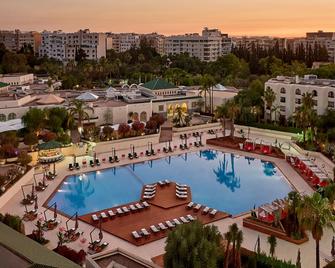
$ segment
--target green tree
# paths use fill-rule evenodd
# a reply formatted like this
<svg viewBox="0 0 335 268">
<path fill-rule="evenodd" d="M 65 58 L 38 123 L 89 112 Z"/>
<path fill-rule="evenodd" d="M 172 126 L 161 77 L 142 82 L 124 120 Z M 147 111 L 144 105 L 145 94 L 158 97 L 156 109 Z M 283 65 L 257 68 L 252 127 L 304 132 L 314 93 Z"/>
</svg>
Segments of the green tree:
<svg viewBox="0 0 335 268">
<path fill-rule="evenodd" d="M 267 241 L 270 246 L 270 255 L 273 259 L 275 253 L 275 249 L 277 245 L 277 240 L 275 236 L 273 235 L 272 235 L 268 237 Z"/>
<path fill-rule="evenodd" d="M 45 111 L 37 108 L 32 108 L 27 111 L 27 112 L 22 118 L 23 123 L 28 130 L 34 132 L 38 135 L 39 131 L 45 127 L 46 119 L 46 115 Z"/>
<path fill-rule="evenodd" d="M 269 87 L 267 87 L 267 88 L 264 92 L 263 100 L 265 104 L 265 110 L 269 109 L 270 113 L 270 120 L 272 120 L 273 103 L 275 102 L 276 98 L 276 96 L 273 90 Z"/>
<path fill-rule="evenodd" d="M 299 222 L 301 226 L 311 231 L 314 241 L 315 239 L 316 261 L 316 268 L 320 268 L 320 248 L 319 244 L 321 239 L 323 235 L 324 228 L 330 228 L 334 231 L 332 223 L 335 219 L 333 214 L 333 210 L 329 203 L 329 201 L 327 198 L 323 198 L 320 194 L 316 192 L 311 196 L 304 196 L 303 200 L 298 208 L 298 216 Z"/>
<path fill-rule="evenodd" d="M 77 120 L 77 126 L 80 133 L 81 131 L 83 126 L 83 122 L 86 118 L 86 120 L 89 120 L 90 117 L 88 111 L 94 112 L 93 108 L 90 107 L 86 105 L 86 103 L 80 100 L 74 100 L 70 103 L 70 107 L 68 110 L 70 116 L 69 119 L 74 118 Z"/>
<path fill-rule="evenodd" d="M 218 263 L 222 256 L 222 251 L 220 247 L 220 242 L 222 238 L 216 226 L 205 226 L 197 221 L 186 225 L 179 225 L 176 229 L 169 233 L 166 243 L 164 259 L 164 267 L 169 268 L 200 268 L 204 267 L 209 268 L 214 268 L 218 267 Z"/>
</svg>

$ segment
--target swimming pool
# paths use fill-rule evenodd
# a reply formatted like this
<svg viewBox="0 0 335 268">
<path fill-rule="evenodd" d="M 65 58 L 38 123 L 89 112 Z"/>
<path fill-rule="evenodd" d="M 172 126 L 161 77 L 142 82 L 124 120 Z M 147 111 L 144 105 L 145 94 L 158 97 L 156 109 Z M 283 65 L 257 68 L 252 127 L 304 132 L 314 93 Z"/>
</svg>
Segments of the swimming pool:
<svg viewBox="0 0 335 268">
<path fill-rule="evenodd" d="M 68 215 L 72 215 L 76 212 L 81 215 L 139 200 L 143 185 L 165 179 L 186 184 L 191 187 L 193 201 L 235 215 L 249 210 L 256 206 L 272 201 L 276 198 L 284 198 L 292 189 L 282 174 L 272 162 L 267 162 L 256 159 L 213 150 L 204 150 L 197 152 L 190 152 L 182 155 L 166 157 L 161 159 L 122 166 L 105 170 L 67 177 L 49 201 L 48 205 L 56 202 L 59 210 Z"/>
</svg>

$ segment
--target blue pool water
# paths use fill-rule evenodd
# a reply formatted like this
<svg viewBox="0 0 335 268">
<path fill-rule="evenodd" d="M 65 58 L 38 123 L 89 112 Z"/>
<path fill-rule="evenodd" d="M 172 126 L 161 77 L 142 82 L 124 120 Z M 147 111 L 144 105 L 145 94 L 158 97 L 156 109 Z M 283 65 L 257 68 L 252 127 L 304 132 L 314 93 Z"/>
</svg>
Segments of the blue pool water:
<svg viewBox="0 0 335 268">
<path fill-rule="evenodd" d="M 272 163 L 213 150 L 204 150 L 155 160 L 113 168 L 101 171 L 67 177 L 53 197 L 49 200 L 49 204 L 56 202 L 59 210 L 68 215 L 72 215 L 76 212 L 81 215 L 96 211 L 139 200 L 143 185 L 165 179 L 189 185 L 191 188 L 193 201 L 235 215 L 252 209 L 254 205 L 260 205 L 278 198 L 284 198 L 292 189 L 282 174 Z"/>
</svg>

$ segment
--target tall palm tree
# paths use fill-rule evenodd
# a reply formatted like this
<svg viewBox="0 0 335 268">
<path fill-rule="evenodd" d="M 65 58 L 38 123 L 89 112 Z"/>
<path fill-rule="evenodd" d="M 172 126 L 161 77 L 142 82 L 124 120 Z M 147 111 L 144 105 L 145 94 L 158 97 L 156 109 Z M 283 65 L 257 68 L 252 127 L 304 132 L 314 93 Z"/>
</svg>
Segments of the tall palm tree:
<svg viewBox="0 0 335 268">
<path fill-rule="evenodd" d="M 274 103 L 276 99 L 276 95 L 273 90 L 269 87 L 264 91 L 264 93 L 263 100 L 265 104 L 265 110 L 269 109 L 270 111 L 270 120 L 272 120 L 272 113 L 273 103 Z"/>
<path fill-rule="evenodd" d="M 312 131 L 312 134 L 314 134 L 314 129 L 316 122 L 317 117 L 316 113 L 314 109 L 314 104 L 313 95 L 310 93 L 304 93 L 302 97 L 302 104 L 295 116 L 295 120 L 296 120 L 298 126 L 302 127 L 303 131 L 303 141 L 305 144 L 306 140 L 306 133 L 309 127 Z"/>
<path fill-rule="evenodd" d="M 308 230 L 310 230 L 315 241 L 316 247 L 316 268 L 320 268 L 320 249 L 319 244 L 322 237 L 324 228 L 330 228 L 334 230 L 332 223 L 335 219 L 334 215 L 332 213 L 333 211 L 331 207 L 327 198 L 323 198 L 320 194 L 316 192 L 311 196 L 304 196 L 303 200 L 298 208 L 298 216 L 299 222 L 302 226 Z"/>
<path fill-rule="evenodd" d="M 173 121 L 176 125 L 181 127 L 186 125 L 186 120 L 187 114 L 183 109 L 181 106 L 179 106 L 175 108 Z"/>
<path fill-rule="evenodd" d="M 243 240 L 243 234 L 242 230 L 239 230 L 236 235 L 236 250 L 235 263 L 234 267 L 239 268 L 241 267 L 241 247 Z"/>
<path fill-rule="evenodd" d="M 214 78 L 210 75 L 206 74 L 202 77 L 201 82 L 200 94 L 201 96 L 203 92 L 204 93 L 205 101 L 205 112 L 208 111 L 211 113 L 213 113 L 213 89 L 215 82 Z M 207 105 L 207 93 L 209 96 L 209 102 L 210 102 L 209 106 L 209 110 L 207 110 L 208 106 Z"/>
<path fill-rule="evenodd" d="M 273 259 L 273 257 L 275 253 L 275 249 L 277 245 L 277 240 L 275 236 L 273 235 L 272 235 L 268 237 L 267 242 L 269 243 L 270 247 L 270 255 Z"/>
<path fill-rule="evenodd" d="M 235 138 L 234 137 L 235 126 L 234 125 L 236 118 L 240 112 L 240 106 L 234 100 L 230 100 L 226 102 L 227 108 L 227 114 L 229 118 L 231 121 L 231 132 L 230 134 L 231 138 Z"/>
<path fill-rule="evenodd" d="M 70 117 L 75 118 L 76 118 L 77 122 L 77 126 L 80 133 L 83 125 L 83 120 L 87 119 L 88 121 L 90 117 L 87 111 L 91 111 L 94 112 L 94 109 L 86 105 L 86 103 L 80 100 L 74 100 L 70 103 L 70 107 L 68 110 Z"/>
</svg>

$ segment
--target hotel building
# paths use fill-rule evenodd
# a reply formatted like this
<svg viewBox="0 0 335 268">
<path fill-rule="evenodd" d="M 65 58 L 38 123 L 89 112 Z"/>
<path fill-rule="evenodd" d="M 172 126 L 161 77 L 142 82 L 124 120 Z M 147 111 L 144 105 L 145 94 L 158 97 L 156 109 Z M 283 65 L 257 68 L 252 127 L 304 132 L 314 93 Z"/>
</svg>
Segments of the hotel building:
<svg viewBox="0 0 335 268">
<path fill-rule="evenodd" d="M 21 32 L 20 30 L 17 30 L 13 31 L 0 31 L 0 43 L 3 43 L 8 50 L 15 52 L 19 51 L 24 45 L 31 46 L 34 52 L 34 53 L 38 53 L 39 47 L 41 43 L 41 34 L 37 32 L 33 31 L 25 32 Z"/>
<path fill-rule="evenodd" d="M 279 108 L 280 115 L 285 117 L 287 119 L 293 116 L 302 103 L 302 98 L 304 93 L 310 93 L 313 95 L 314 107 L 318 115 L 322 115 L 329 109 L 334 109 L 335 105 L 335 80 L 323 79 L 319 79 L 314 75 L 306 75 L 303 77 L 294 77 L 278 76 L 269 80 L 265 84 L 265 90 L 271 88 L 276 95 L 276 99 L 273 105 Z M 272 114 L 274 120 L 275 114 Z"/>
</svg>

